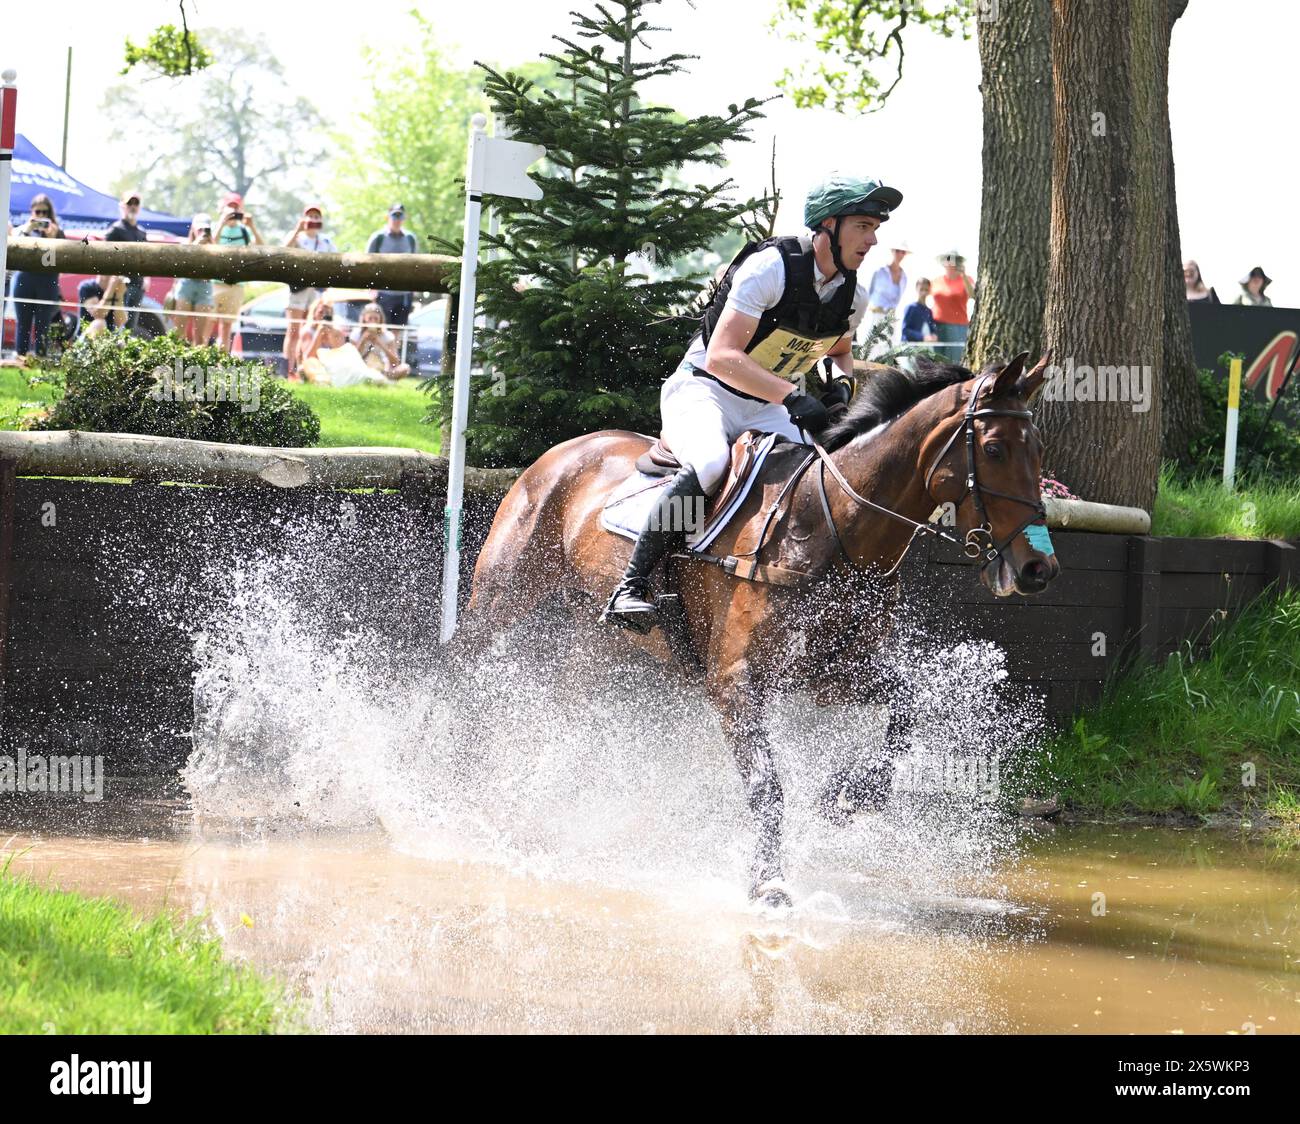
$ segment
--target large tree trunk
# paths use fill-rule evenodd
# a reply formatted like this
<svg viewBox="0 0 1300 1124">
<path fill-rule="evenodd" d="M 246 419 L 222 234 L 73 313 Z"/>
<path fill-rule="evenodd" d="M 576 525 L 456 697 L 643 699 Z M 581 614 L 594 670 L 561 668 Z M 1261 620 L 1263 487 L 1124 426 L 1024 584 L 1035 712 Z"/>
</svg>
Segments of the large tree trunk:
<svg viewBox="0 0 1300 1124">
<path fill-rule="evenodd" d="M 976 304 L 965 363 L 977 370 L 992 359 L 1028 350 L 1037 358 L 1041 342 L 1049 248 L 1049 222 L 1051 203 L 1052 103 L 1050 40 L 1051 0 L 1003 0 L 998 18 L 977 24 L 982 71 L 983 119 L 983 180 Z"/>
<path fill-rule="evenodd" d="M 1164 366 L 1161 393 L 1162 457 L 1169 460 L 1187 460 L 1190 441 L 1204 423 L 1196 361 L 1193 353 L 1189 314 L 1182 271 L 1182 257 L 1177 210 L 1176 190 L 1166 96 L 1164 111 L 1170 159 L 1167 189 L 1166 247 L 1164 269 Z M 1174 24 L 1186 9 L 1188 0 L 1168 0 L 1166 53 Z"/>
<path fill-rule="evenodd" d="M 1052 26 L 1054 108 L 1051 240 L 1044 336 L 1065 376 L 1051 380 L 1039 415 L 1047 444 L 1046 466 L 1083 499 L 1151 508 L 1155 496 L 1160 456 L 1160 374 L 1163 369 L 1164 306 L 1169 160 L 1167 113 L 1167 0 L 1054 0 Z M 1121 400 L 1112 400 L 1119 366 L 1137 370 L 1136 387 L 1125 374 Z"/>
</svg>

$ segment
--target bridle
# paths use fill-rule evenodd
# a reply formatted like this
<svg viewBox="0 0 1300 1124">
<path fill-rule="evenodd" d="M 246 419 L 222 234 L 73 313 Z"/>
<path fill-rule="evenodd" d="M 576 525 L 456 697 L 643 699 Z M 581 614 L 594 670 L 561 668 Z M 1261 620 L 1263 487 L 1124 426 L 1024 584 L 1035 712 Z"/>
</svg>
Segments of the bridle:
<svg viewBox="0 0 1300 1124">
<path fill-rule="evenodd" d="M 975 419 L 982 417 L 1015 417 L 1029 420 L 1032 428 L 1032 410 L 975 408 L 984 384 L 993 374 L 979 376 L 966 407 L 961 426 L 955 430 L 931 465 L 925 477 L 926 494 L 931 496 L 930 485 L 932 477 L 960 433 L 964 433 L 967 465 L 966 489 L 954 505 L 959 508 L 968 496 L 972 497 L 980 524 L 968 531 L 963 549 L 967 557 L 974 559 L 983 554 L 986 564 L 1001 558 L 1008 547 L 1029 525 L 1046 518 L 1046 509 L 1041 499 L 1033 500 L 999 491 L 978 482 L 975 454 Z M 992 529 L 984 501 L 985 493 L 1030 507 L 1031 513 L 999 546 L 994 544 Z"/>
<path fill-rule="evenodd" d="M 991 372 L 977 377 L 960 425 L 955 429 L 931 464 L 925 476 L 925 493 L 934 501 L 930 486 L 934 474 L 960 435 L 964 435 L 966 458 L 966 489 L 953 506 L 958 509 L 968 496 L 973 498 L 980 524 L 968 531 L 963 542 L 933 523 L 920 522 L 862 496 L 849 483 L 824 447 L 809 437 L 813 451 L 800 463 L 775 500 L 761 529 L 755 549 L 747 553 L 757 558 L 766 541 L 768 532 L 783 500 L 814 461 L 820 460 L 818 480 L 820 501 L 824 517 L 836 541 L 840 556 L 853 569 L 863 569 L 848 553 L 830 507 L 825 478 L 828 471 L 848 497 L 856 503 L 911 526 L 913 533 L 899 558 L 882 576 L 891 577 L 898 571 L 914 543 L 923 535 L 939 538 L 959 547 L 971 560 L 983 557 L 985 565 L 1001 559 L 1009 546 L 1029 525 L 1045 518 L 1047 510 L 1041 500 L 1033 500 L 996 490 L 979 482 L 975 453 L 975 420 L 987 417 L 1016 417 L 1032 421 L 1032 410 L 976 408 L 985 384 L 995 374 Z M 1030 510 L 1029 516 L 1000 544 L 995 543 L 984 498 L 987 494 L 1026 505 Z"/>
</svg>

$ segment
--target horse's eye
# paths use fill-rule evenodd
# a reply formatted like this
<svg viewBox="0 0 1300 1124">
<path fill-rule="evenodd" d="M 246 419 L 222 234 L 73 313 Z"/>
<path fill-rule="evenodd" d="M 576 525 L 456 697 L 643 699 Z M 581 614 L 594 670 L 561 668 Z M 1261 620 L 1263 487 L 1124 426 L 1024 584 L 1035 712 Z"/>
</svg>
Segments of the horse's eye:
<svg viewBox="0 0 1300 1124">
<path fill-rule="evenodd" d="M 992 460 L 1000 460 L 1003 456 L 1003 449 L 1001 445 L 995 442 L 985 443 L 983 449 L 986 455 Z"/>
</svg>

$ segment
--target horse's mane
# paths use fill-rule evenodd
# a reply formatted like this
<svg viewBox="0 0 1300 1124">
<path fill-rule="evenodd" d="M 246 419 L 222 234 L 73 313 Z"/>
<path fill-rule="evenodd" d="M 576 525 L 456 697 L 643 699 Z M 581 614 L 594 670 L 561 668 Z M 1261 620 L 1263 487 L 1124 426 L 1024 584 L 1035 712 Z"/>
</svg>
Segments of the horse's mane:
<svg viewBox="0 0 1300 1124">
<path fill-rule="evenodd" d="M 912 372 L 889 367 L 874 370 L 862 383 L 853 401 L 840 419 L 823 432 L 821 444 L 829 451 L 842 447 L 854 438 L 898 416 L 914 405 L 949 386 L 974 378 L 974 372 L 959 365 L 943 363 L 919 357 Z"/>
</svg>

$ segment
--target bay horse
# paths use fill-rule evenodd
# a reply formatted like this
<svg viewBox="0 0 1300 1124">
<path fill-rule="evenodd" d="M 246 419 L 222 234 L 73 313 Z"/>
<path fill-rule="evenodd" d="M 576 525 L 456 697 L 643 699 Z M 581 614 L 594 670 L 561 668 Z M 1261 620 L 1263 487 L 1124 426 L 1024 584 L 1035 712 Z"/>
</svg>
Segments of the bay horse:
<svg viewBox="0 0 1300 1124">
<path fill-rule="evenodd" d="M 667 629 L 646 634 L 600 626 L 666 662 L 694 659 L 738 767 L 758 836 L 751 872 L 751 896 L 773 906 L 790 902 L 781 885 L 782 790 L 765 727 L 765 708 L 776 693 L 810 688 L 819 705 L 851 698 L 884 702 L 907 686 L 861 675 L 862 655 L 878 646 L 888 630 L 889 603 L 862 604 L 863 578 L 874 588 L 891 590 L 904 552 L 923 534 L 954 537 L 928 519 L 945 504 L 968 556 L 981 559 L 979 578 L 994 595 L 1040 593 L 1060 570 L 1045 533 L 1040 487 L 1042 445 L 1028 406 L 1041 389 L 1048 356 L 1026 373 L 1024 353 L 977 375 L 964 367 L 920 361 L 912 373 L 885 367 L 867 377 L 852 402 L 814 444 L 777 444 L 742 506 L 704 557 L 674 553 L 665 564 L 666 584 L 679 595 L 682 643 L 674 645 Z M 601 507 L 653 440 L 630 431 L 601 431 L 556 445 L 523 472 L 500 505 L 475 567 L 471 597 L 458 643 L 475 648 L 558 598 L 594 620 L 626 564 L 632 544 L 601 527 Z M 854 763 L 830 777 L 819 802 L 821 813 L 841 823 L 857 810 L 878 808 L 890 792 L 893 757 L 906 748 L 906 707 L 891 705 L 883 763 Z"/>
</svg>

